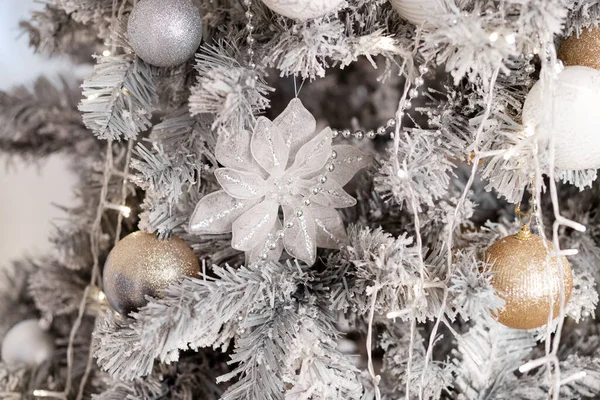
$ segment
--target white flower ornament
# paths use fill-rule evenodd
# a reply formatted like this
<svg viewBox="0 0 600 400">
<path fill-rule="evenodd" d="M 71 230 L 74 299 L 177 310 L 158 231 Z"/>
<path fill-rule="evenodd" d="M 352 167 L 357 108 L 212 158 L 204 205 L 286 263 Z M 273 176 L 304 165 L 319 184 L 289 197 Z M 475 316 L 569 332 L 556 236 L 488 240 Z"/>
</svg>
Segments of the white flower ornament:
<svg viewBox="0 0 600 400">
<path fill-rule="evenodd" d="M 247 130 L 229 137 L 221 134 L 216 149 L 216 158 L 225 167 L 215 170 L 216 177 L 223 189 L 205 196 L 198 204 L 190 220 L 190 232 L 200 234 L 219 234 L 232 232 L 232 248 L 246 252 L 248 262 L 253 263 L 262 260 L 278 260 L 284 248 L 288 254 L 310 265 L 315 262 L 317 248 L 339 248 L 348 241 L 344 224 L 336 208 L 352 207 L 357 201 L 342 188 L 357 172 L 371 161 L 370 157 L 353 146 L 347 145 L 332 146 L 332 132 L 328 127 L 316 135 L 316 121 L 298 99 L 293 99 L 282 113 L 273 121 L 259 116 L 252 137 Z M 280 219 L 280 207 L 283 211 L 283 225 Z"/>
</svg>

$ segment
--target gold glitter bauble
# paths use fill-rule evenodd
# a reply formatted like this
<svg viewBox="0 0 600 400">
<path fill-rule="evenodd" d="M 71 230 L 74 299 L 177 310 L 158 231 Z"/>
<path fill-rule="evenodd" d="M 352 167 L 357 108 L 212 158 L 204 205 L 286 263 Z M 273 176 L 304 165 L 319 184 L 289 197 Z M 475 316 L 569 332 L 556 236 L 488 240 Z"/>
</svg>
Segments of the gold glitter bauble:
<svg viewBox="0 0 600 400">
<path fill-rule="evenodd" d="M 585 66 L 600 70 L 600 28 L 594 28 L 592 29 L 586 29 L 582 31 L 578 38 L 575 33 L 564 40 L 559 49 L 558 57 L 566 66 Z"/>
<path fill-rule="evenodd" d="M 159 292 L 177 281 L 182 275 L 197 276 L 200 271 L 200 266 L 197 258 L 190 247 L 180 238 L 174 237 L 169 240 L 161 241 L 153 234 L 140 231 L 130 234 L 118 242 L 111 251 L 105 263 L 103 278 L 104 291 L 109 302 L 116 311 L 127 316 L 131 311 L 135 311 L 147 303 L 145 296 L 157 296 Z"/>
<path fill-rule="evenodd" d="M 549 274 L 547 270 L 546 257 L 548 253 L 541 237 L 530 233 L 525 226 L 518 234 L 502 238 L 487 249 L 485 253 L 486 262 L 493 263 L 491 270 L 494 274 L 491 283 L 505 301 L 505 308 L 499 312 L 496 317 L 499 322 L 506 326 L 517 329 L 532 329 L 546 325 L 550 309 L 550 293 L 552 293 L 553 317 L 559 316 L 560 310 L 560 282 L 561 276 L 558 261 L 556 257 L 549 258 Z M 564 288 L 564 300 L 566 304 L 571 294 L 572 286 L 572 273 L 567 259 L 561 255 L 562 265 L 562 281 Z M 548 250 L 552 251 L 554 247 L 551 242 L 546 241 Z"/>
</svg>

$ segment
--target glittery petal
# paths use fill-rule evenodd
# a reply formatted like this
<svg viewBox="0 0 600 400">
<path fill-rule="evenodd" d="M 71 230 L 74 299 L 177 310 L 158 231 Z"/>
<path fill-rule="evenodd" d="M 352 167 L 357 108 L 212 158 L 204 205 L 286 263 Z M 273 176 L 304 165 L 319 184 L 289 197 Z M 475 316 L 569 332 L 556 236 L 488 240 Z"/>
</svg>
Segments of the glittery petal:
<svg viewBox="0 0 600 400">
<path fill-rule="evenodd" d="M 273 122 L 281 131 L 287 147 L 290 149 L 290 161 L 292 161 L 299 149 L 305 144 L 313 138 L 316 130 L 316 121 L 312 114 L 305 108 L 299 99 L 293 98 L 286 108 Z"/>
<path fill-rule="evenodd" d="M 238 250 L 245 251 L 249 251 L 256 247 L 256 243 L 262 243 L 271 231 L 277 219 L 278 215 L 279 206 L 275 201 L 267 200 L 262 202 L 250 209 L 238 218 L 233 224 L 233 230 L 232 247 Z"/>
<path fill-rule="evenodd" d="M 356 203 L 356 199 L 350 195 L 335 181 L 331 179 L 328 179 L 325 184 L 320 184 L 320 191 L 315 195 L 314 193 L 311 197 L 311 201 L 326 207 L 333 208 L 345 208 L 354 206 Z"/>
<path fill-rule="evenodd" d="M 347 233 L 341 217 L 338 211 L 334 209 L 321 206 L 313 203 L 309 208 L 315 221 L 316 231 L 316 243 L 318 247 L 323 248 L 338 249 L 348 243 Z"/>
<path fill-rule="evenodd" d="M 249 252 L 246 253 L 246 264 L 248 265 L 259 262 L 278 261 L 280 258 L 283 251 L 283 240 L 277 237 L 277 233 L 282 230 L 282 225 L 279 219 L 277 219 L 271 231 L 265 240 L 255 247 Z M 267 243 L 274 243 L 276 244 L 276 248 L 272 249 L 268 248 Z M 264 254 L 267 254 L 267 259 L 265 260 L 260 257 Z"/>
<path fill-rule="evenodd" d="M 216 146 L 215 153 L 217 159 L 223 166 L 231 168 L 256 173 L 264 177 L 264 172 L 252 156 L 250 149 L 251 134 L 247 131 L 243 130 L 234 134 L 229 134 L 223 133 L 219 135 Z"/>
<path fill-rule="evenodd" d="M 325 165 L 327 161 L 331 156 L 332 148 L 331 144 L 332 140 L 332 133 L 330 128 L 326 128 L 320 133 L 307 143 L 298 151 L 294 163 L 290 169 L 290 173 L 301 178 L 321 170 Z"/>
<path fill-rule="evenodd" d="M 289 153 L 289 149 L 286 145 L 282 135 L 281 130 L 268 119 L 264 117 L 259 117 L 255 127 L 251 142 L 251 151 L 254 158 L 259 164 L 263 168 L 270 174 L 279 176 L 285 169 L 287 164 Z"/>
<path fill-rule="evenodd" d="M 264 196 L 267 189 L 265 180 L 260 176 L 254 173 L 239 171 L 228 168 L 220 168 L 215 171 L 215 175 L 219 183 L 226 192 L 231 196 L 238 199 L 255 199 Z"/>
<path fill-rule="evenodd" d="M 233 222 L 248 209 L 258 203 L 259 199 L 251 200 L 245 200 L 235 199 L 229 196 L 225 191 L 221 190 L 204 196 L 198 204 L 190 220 L 189 231 L 196 234 L 218 234 L 231 232 Z"/>
<path fill-rule="evenodd" d="M 298 217 L 296 213 L 300 208 L 300 201 L 293 201 L 283 206 L 286 229 L 284 239 L 284 245 L 286 252 L 293 257 L 302 261 L 308 265 L 314 264 L 316 257 L 316 235 L 315 222 L 311 212 L 308 208 L 304 208 L 302 216 Z M 287 225 L 290 221 L 294 224 L 291 228 L 287 228 Z"/>
<path fill-rule="evenodd" d="M 327 173 L 328 179 L 334 180 L 343 187 L 349 182 L 358 171 L 368 165 L 372 162 L 372 157 L 351 145 L 336 145 L 331 149 L 336 152 L 337 156 L 333 161 L 335 167 L 334 171 Z"/>
</svg>

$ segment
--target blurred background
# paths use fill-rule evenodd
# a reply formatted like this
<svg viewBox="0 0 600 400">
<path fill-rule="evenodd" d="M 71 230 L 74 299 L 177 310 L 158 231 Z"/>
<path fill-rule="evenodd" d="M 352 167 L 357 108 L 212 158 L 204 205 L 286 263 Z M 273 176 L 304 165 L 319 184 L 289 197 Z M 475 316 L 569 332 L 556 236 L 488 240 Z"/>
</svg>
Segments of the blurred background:
<svg viewBox="0 0 600 400">
<path fill-rule="evenodd" d="M 25 165 L 17 160 L 9 160 L 0 154 L 0 268 L 16 258 L 26 255 L 34 256 L 43 252 L 52 251 L 47 239 L 52 227 L 51 221 L 62 218 L 64 214 L 54 205 L 69 205 L 73 203 L 72 190 L 74 179 L 66 168 L 66 163 L 61 156 L 55 156 L 42 161 L 37 165 Z M 21 19 L 27 19 L 31 10 L 43 8 L 43 3 L 38 0 L 0 0 L 0 91 L 5 91 L 16 85 L 31 86 L 36 77 L 42 74 L 55 79 L 62 70 L 72 76 L 72 70 L 67 60 L 50 60 L 34 53 L 28 46 L 27 38 L 19 31 L 18 24 Z"/>
</svg>

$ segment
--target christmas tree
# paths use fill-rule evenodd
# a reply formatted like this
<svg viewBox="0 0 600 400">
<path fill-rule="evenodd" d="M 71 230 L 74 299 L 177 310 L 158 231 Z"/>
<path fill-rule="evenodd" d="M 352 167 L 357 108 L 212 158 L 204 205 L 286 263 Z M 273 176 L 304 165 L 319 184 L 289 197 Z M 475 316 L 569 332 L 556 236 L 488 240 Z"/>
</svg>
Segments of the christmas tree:
<svg viewBox="0 0 600 400">
<path fill-rule="evenodd" d="M 69 159 L 77 178 L 77 206 L 66 208 L 50 239 L 57 254 L 19 260 L 3 272 L 0 285 L 1 399 L 316 399 L 575 399 L 600 397 L 600 326 L 595 322 L 600 258 L 600 187 L 596 179 L 600 161 L 600 27 L 600 2 L 594 0 L 51 0 L 20 25 L 35 50 L 47 56 L 68 56 L 75 62 L 95 66 L 83 83 L 66 75 L 58 85 L 41 76 L 31 90 L 21 87 L 0 94 L 0 151 L 33 162 L 55 153 Z"/>
</svg>

